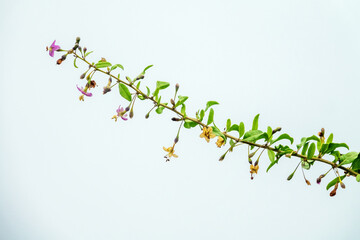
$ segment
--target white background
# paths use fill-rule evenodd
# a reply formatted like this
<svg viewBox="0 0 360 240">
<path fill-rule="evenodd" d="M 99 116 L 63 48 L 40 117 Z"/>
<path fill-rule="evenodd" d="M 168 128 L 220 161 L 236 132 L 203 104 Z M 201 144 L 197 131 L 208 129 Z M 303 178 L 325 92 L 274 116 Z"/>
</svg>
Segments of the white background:
<svg viewBox="0 0 360 240">
<path fill-rule="evenodd" d="M 269 173 L 265 172 L 270 160 L 261 159 L 259 173 L 251 182 L 246 147 L 238 148 L 221 163 L 217 160 L 224 150 L 199 138 L 200 129 L 183 129 L 175 151 L 180 157 L 165 163 L 163 147 L 171 146 L 179 124 L 169 121 L 173 115 L 167 112 L 162 115 L 152 114 L 148 120 L 143 117 L 151 107 L 150 103 L 136 101 L 134 118 L 126 122 L 110 120 L 119 104 L 127 105 L 116 90 L 102 96 L 102 88 L 108 79 L 102 75 L 94 75 L 99 87 L 93 91 L 94 96 L 80 103 L 76 84 L 85 85 L 79 78 L 87 67 L 79 63 L 79 69 L 75 69 L 70 58 L 58 67 L 55 63 L 61 54 L 52 59 L 45 50 L 54 40 L 65 49 L 71 48 L 77 36 L 81 37 L 81 45 L 95 51 L 92 55 L 93 62 L 105 57 L 110 62 L 125 65 L 124 75 L 134 77 L 150 64 L 155 64 L 148 72 L 143 83 L 153 88 L 157 80 L 173 83 L 164 97 L 170 99 L 175 82 L 180 84 L 180 95 L 190 96 L 187 103 L 188 113 L 192 115 L 210 99 L 221 103 L 215 107 L 215 122 L 222 127 L 230 116 L 234 124 L 244 121 L 248 130 L 255 115 L 260 112 L 260 129 L 280 126 L 299 143 L 301 137 L 314 135 L 324 126 L 327 135 L 333 131 L 335 142 L 347 142 L 352 151 L 360 151 L 359 118 L 360 6 L 359 1 L 165 1 L 0 1 L 0 239 L 72 240 L 87 239 L 327 239 L 353 239 L 358 233 L 358 218 L 359 184 L 353 178 L 346 180 L 347 189 L 339 189 L 336 197 L 330 198 L 324 186 L 335 176 L 331 173 L 320 186 L 315 183 L 316 177 L 328 170 L 327 166 L 315 164 L 313 170 L 304 172 L 313 185 L 306 186 L 300 170 L 289 183 L 286 179 L 298 163 L 298 159 L 283 158 Z"/>
</svg>

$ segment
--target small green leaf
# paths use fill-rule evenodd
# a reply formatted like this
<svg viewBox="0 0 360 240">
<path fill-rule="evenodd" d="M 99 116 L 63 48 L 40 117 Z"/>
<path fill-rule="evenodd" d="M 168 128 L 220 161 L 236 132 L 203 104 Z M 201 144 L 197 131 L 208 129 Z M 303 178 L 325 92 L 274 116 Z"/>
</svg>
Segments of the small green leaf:
<svg viewBox="0 0 360 240">
<path fill-rule="evenodd" d="M 229 130 L 231 126 L 231 119 L 228 119 L 226 125 L 226 131 L 230 131 Z"/>
<path fill-rule="evenodd" d="M 130 92 L 126 85 L 125 85 L 121 83 L 119 83 L 119 91 L 121 96 L 127 100 L 130 101 L 132 100 L 132 97 Z"/>
<path fill-rule="evenodd" d="M 269 125 L 267 129 L 267 134 L 269 138 L 272 137 L 272 129 Z"/>
<path fill-rule="evenodd" d="M 157 112 L 155 113 L 161 114 L 163 112 L 164 108 L 163 106 L 159 106 L 155 111 Z"/>
<path fill-rule="evenodd" d="M 110 70 L 112 71 L 116 69 L 117 68 L 122 68 L 120 69 L 124 70 L 124 67 L 120 64 L 116 64 L 112 66 Z"/>
<path fill-rule="evenodd" d="M 326 188 L 326 190 L 327 190 L 333 186 L 337 183 L 339 182 L 339 177 L 334 178 L 331 182 L 329 182 Z M 344 179 L 346 175 L 342 175 L 344 176 L 340 176 L 341 180 L 343 180 Z"/>
<path fill-rule="evenodd" d="M 309 144 L 307 141 L 303 147 L 302 152 L 301 154 L 304 155 L 306 154 Z"/>
<path fill-rule="evenodd" d="M 245 131 L 245 127 L 243 122 L 242 121 L 239 125 L 239 138 L 240 138 L 244 135 Z"/>
<path fill-rule="evenodd" d="M 147 96 L 150 96 L 150 89 L 147 87 L 146 86 L 147 90 Z"/>
<path fill-rule="evenodd" d="M 340 163 L 341 161 L 340 165 L 344 165 L 352 163 L 354 160 L 358 158 L 359 152 L 350 152 L 346 154 L 345 154 L 340 157 Z"/>
<path fill-rule="evenodd" d="M 191 128 L 192 128 L 198 125 L 199 124 L 190 120 L 186 119 L 184 123 L 184 127 L 188 129 Z"/>
<path fill-rule="evenodd" d="M 165 89 L 170 86 L 170 83 L 166 82 L 158 81 L 156 83 L 156 88 L 153 94 L 155 96 L 157 96 L 160 90 Z"/>
<path fill-rule="evenodd" d="M 329 144 L 322 144 L 322 145 L 319 152 L 320 153 L 322 154 L 325 153 L 328 148 Z"/>
<path fill-rule="evenodd" d="M 74 61 L 73 63 L 75 68 L 78 68 L 76 64 L 77 56 L 76 58 L 75 56 Z"/>
<path fill-rule="evenodd" d="M 204 117 L 205 113 L 204 109 L 203 111 L 202 109 L 200 112 L 200 121 L 202 121 Z"/>
<path fill-rule="evenodd" d="M 266 171 L 267 173 L 277 162 L 278 161 L 275 161 L 271 162 Z"/>
<path fill-rule="evenodd" d="M 182 104 L 181 112 L 185 117 L 186 115 L 186 105 L 184 104 Z"/>
<path fill-rule="evenodd" d="M 111 65 L 111 63 L 107 62 L 99 61 L 99 62 L 95 64 L 96 69 L 97 68 L 101 68 L 110 67 Z"/>
<path fill-rule="evenodd" d="M 243 139 L 245 141 L 252 142 L 256 143 L 255 142 L 261 139 L 266 139 L 267 135 L 268 134 L 259 130 L 251 130 L 247 132 L 246 132 Z"/>
<path fill-rule="evenodd" d="M 145 74 L 146 70 L 147 70 L 152 67 L 154 66 L 152 65 L 147 66 L 143 71 L 142 74 Z"/>
<path fill-rule="evenodd" d="M 283 133 L 285 134 L 281 134 L 278 138 L 273 141 L 272 140 L 272 144 L 278 141 L 285 139 L 289 140 L 291 143 L 292 144 L 294 140 L 293 138 L 288 135 L 289 134 Z"/>
<path fill-rule="evenodd" d="M 257 114 L 254 118 L 253 121 L 252 130 L 257 130 L 258 128 L 258 123 L 259 115 L 261 114 Z"/>
<path fill-rule="evenodd" d="M 317 136 L 313 135 L 313 136 L 306 138 L 306 141 L 315 140 L 313 141 L 318 141 L 319 143 L 320 140 Z"/>
<path fill-rule="evenodd" d="M 212 106 L 215 105 L 220 104 L 218 102 L 214 101 L 208 101 L 206 105 L 205 112 Z"/>
<path fill-rule="evenodd" d="M 354 160 L 351 166 L 351 167 L 354 171 L 358 171 L 360 168 L 360 154 L 357 159 Z"/>
<path fill-rule="evenodd" d="M 346 148 L 349 150 L 349 148 L 347 144 L 343 143 L 330 143 L 328 147 L 328 148 L 325 153 L 331 153 L 336 149 L 341 147 L 345 147 Z"/>
<path fill-rule="evenodd" d="M 183 104 L 188 98 L 187 96 L 180 96 L 179 94 L 178 99 L 178 101 L 175 105 L 175 107 L 177 107 Z"/>
<path fill-rule="evenodd" d="M 356 181 L 359 182 L 360 182 L 360 175 L 359 173 L 356 177 Z"/>
<path fill-rule="evenodd" d="M 311 144 L 308 151 L 307 155 L 307 159 L 312 159 L 315 153 L 315 149 L 316 149 L 315 143 L 311 143 Z"/>
<path fill-rule="evenodd" d="M 333 133 L 331 133 L 327 139 L 326 144 L 328 144 L 332 143 L 333 139 Z"/>
<path fill-rule="evenodd" d="M 212 126 L 213 132 L 216 136 L 220 136 L 221 137 L 226 141 L 226 137 L 225 136 L 216 126 Z"/>
<path fill-rule="evenodd" d="M 275 153 L 271 150 L 267 149 L 269 150 L 267 150 L 268 156 L 271 162 L 274 162 L 275 160 Z"/>
<path fill-rule="evenodd" d="M 139 81 L 136 86 L 137 89 L 139 89 L 141 82 Z"/>
<path fill-rule="evenodd" d="M 87 52 L 84 57 L 88 56 L 90 54 L 94 52 L 92 51 L 88 52 Z"/>
<path fill-rule="evenodd" d="M 213 122 L 214 112 L 214 111 L 211 107 L 208 118 L 207 125 L 209 125 Z"/>
<path fill-rule="evenodd" d="M 251 130 L 247 132 L 246 132 L 243 138 L 244 140 L 255 135 L 258 135 L 264 133 L 260 130 Z"/>
<path fill-rule="evenodd" d="M 141 100 L 145 100 L 145 97 L 142 95 L 138 95 L 138 98 Z"/>
<path fill-rule="evenodd" d="M 239 131 L 239 126 L 237 124 L 233 124 L 228 130 L 228 132 L 235 131 Z"/>
</svg>

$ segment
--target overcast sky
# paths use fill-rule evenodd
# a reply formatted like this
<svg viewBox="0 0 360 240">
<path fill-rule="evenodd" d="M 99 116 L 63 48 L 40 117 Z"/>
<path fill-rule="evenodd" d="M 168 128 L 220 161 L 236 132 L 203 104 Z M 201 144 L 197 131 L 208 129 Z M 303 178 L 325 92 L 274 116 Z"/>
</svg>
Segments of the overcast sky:
<svg viewBox="0 0 360 240">
<path fill-rule="evenodd" d="M 58 56 L 52 59 L 44 49 L 55 40 L 64 49 L 72 47 L 77 36 L 81 37 L 81 45 L 93 51 L 92 60 L 97 62 L 102 56 L 112 63 L 121 63 L 125 68 L 124 75 L 135 77 L 149 64 L 155 64 L 147 73 L 143 84 L 153 88 L 157 80 L 180 84 L 179 94 L 188 96 L 188 114 L 192 115 L 209 100 L 219 101 L 220 105 L 215 107 L 215 122 L 222 127 L 229 117 L 235 124 L 244 121 L 248 130 L 254 116 L 260 112 L 259 128 L 265 130 L 267 126 L 281 127 L 299 143 L 301 137 L 311 136 L 324 127 L 327 135 L 334 132 L 334 142 L 347 142 L 351 151 L 360 151 L 359 101 L 360 28 L 359 1 L 312 0 L 304 1 L 186 1 L 92 1 L 0 1 L 0 239 L 18 240 L 179 239 L 353 239 L 358 233 L 359 184 L 352 178 L 346 181 L 346 190 L 340 189 L 335 198 L 330 198 L 325 186 L 335 175 L 328 176 L 320 186 L 315 183 L 316 177 L 328 170 L 327 166 L 316 164 L 313 170 L 304 172 L 313 185 L 306 186 L 300 170 L 289 183 L 286 179 L 297 165 L 298 159 L 283 159 L 267 174 L 268 158 L 261 159 L 259 173 L 251 182 L 246 147 L 239 148 L 222 162 L 217 161 L 224 150 L 199 138 L 201 131 L 197 128 L 191 130 L 183 129 L 175 151 L 180 157 L 165 163 L 163 146 L 169 147 L 176 135 L 178 124 L 171 121 L 172 113 L 152 114 L 148 120 L 143 117 L 151 107 L 150 103 L 136 101 L 134 118 L 126 122 L 110 120 L 119 104 L 127 105 L 116 90 L 102 96 L 102 88 L 108 79 L 104 76 L 94 75 L 99 87 L 93 91 L 93 96 L 80 103 L 76 84 L 83 85 L 79 77 L 87 68 L 79 63 L 79 69 L 75 69 L 70 58 L 58 67 L 55 63 Z M 164 97 L 170 98 L 173 93 L 170 89 Z"/>
</svg>

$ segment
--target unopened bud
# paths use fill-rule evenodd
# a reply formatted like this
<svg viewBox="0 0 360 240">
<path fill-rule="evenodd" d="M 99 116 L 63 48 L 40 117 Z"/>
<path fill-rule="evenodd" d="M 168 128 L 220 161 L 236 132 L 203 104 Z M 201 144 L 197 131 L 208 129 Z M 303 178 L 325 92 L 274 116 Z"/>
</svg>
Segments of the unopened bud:
<svg viewBox="0 0 360 240">
<path fill-rule="evenodd" d="M 83 49 L 84 53 L 86 53 L 87 49 L 85 46 Z"/>
<path fill-rule="evenodd" d="M 248 160 L 249 164 L 253 165 L 252 164 L 252 161 L 249 157 Z"/>
<path fill-rule="evenodd" d="M 80 41 L 80 37 L 77 37 L 76 40 L 77 45 Z"/>
<path fill-rule="evenodd" d="M 144 79 L 144 75 L 143 74 L 139 74 L 141 75 L 137 76 L 136 80 Z"/>
<path fill-rule="evenodd" d="M 56 63 L 59 65 L 64 61 L 60 58 L 61 59 L 58 59 Z"/>
<path fill-rule="evenodd" d="M 336 195 L 337 188 L 334 188 L 330 193 L 331 198 L 332 197 Z"/>
<path fill-rule="evenodd" d="M 175 90 L 178 91 L 179 87 L 179 86 L 178 82 L 175 86 Z"/>
<path fill-rule="evenodd" d="M 294 174 L 295 173 L 293 173 L 289 175 L 287 179 L 289 181 L 293 178 Z"/>
<path fill-rule="evenodd" d="M 346 187 L 344 183 L 342 181 L 340 184 L 341 188 L 345 189 Z"/>
<path fill-rule="evenodd" d="M 219 161 L 223 161 L 226 155 L 226 153 L 222 155 L 219 159 Z"/>
<path fill-rule="evenodd" d="M 179 140 L 179 137 L 177 136 L 174 140 L 175 145 Z"/>
<path fill-rule="evenodd" d="M 80 45 L 78 48 L 81 52 L 82 49 Z"/>
<path fill-rule="evenodd" d="M 128 105 L 125 109 L 126 113 L 127 112 L 131 109 L 130 108 Z"/>
<path fill-rule="evenodd" d="M 275 134 L 276 132 L 281 131 L 282 128 L 280 127 L 276 128 L 272 131 L 272 134 Z"/>
<path fill-rule="evenodd" d="M 73 48 L 71 48 L 75 51 L 79 46 L 78 44 L 75 44 Z"/>
<path fill-rule="evenodd" d="M 67 55 L 65 53 L 63 56 L 62 54 L 61 60 L 64 61 L 66 59 Z"/>
<path fill-rule="evenodd" d="M 309 182 L 306 178 L 305 180 L 306 184 L 310 186 L 311 185 L 310 180 Z"/>
<path fill-rule="evenodd" d="M 174 117 L 170 120 L 175 121 L 181 121 L 182 119 Z"/>
<path fill-rule="evenodd" d="M 316 181 L 318 185 L 319 184 L 320 184 L 322 179 L 319 177 L 318 177 Z"/>
<path fill-rule="evenodd" d="M 148 112 L 145 116 L 146 120 L 147 119 L 149 118 L 149 114 Z"/>
<path fill-rule="evenodd" d="M 133 118 L 134 114 L 133 110 L 131 110 L 129 116 L 131 119 Z"/>
<path fill-rule="evenodd" d="M 251 153 L 248 155 L 248 158 L 251 158 L 257 153 L 255 152 Z"/>
<path fill-rule="evenodd" d="M 84 79 L 86 75 L 86 73 L 83 73 L 80 77 L 80 79 Z"/>
</svg>

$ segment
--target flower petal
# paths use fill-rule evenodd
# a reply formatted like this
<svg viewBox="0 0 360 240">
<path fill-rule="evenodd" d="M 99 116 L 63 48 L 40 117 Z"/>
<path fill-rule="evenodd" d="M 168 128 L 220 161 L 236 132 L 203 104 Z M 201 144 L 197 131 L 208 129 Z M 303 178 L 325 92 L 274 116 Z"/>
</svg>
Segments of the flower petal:
<svg viewBox="0 0 360 240">
<path fill-rule="evenodd" d="M 54 53 L 53 49 L 50 49 L 49 51 L 49 55 L 52 57 L 54 57 Z"/>
</svg>

